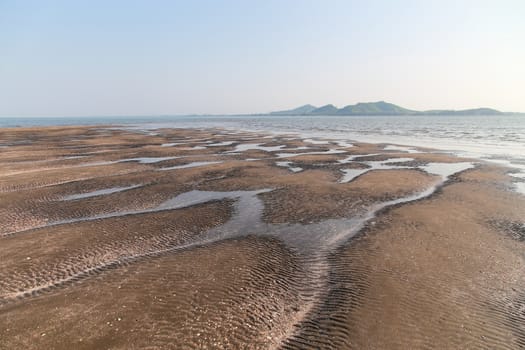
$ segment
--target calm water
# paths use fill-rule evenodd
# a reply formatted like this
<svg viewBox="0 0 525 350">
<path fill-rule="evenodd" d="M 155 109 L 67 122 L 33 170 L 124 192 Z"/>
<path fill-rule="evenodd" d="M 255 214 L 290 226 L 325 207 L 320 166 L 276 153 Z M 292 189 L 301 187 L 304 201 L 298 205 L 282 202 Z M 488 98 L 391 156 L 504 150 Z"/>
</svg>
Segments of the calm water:
<svg viewBox="0 0 525 350">
<path fill-rule="evenodd" d="M 132 116 L 134 117 L 39 117 L 35 118 L 15 117 L 0 117 L 0 128 L 7 127 L 22 127 L 45 126 L 79 125 L 113 124 L 134 123 L 145 123 L 153 121 L 158 122 L 169 120 L 172 118 L 160 117 L 138 117 Z"/>
<path fill-rule="evenodd" d="M 311 137 L 322 137 L 381 143 L 393 143 L 420 146 L 433 147 L 440 149 L 487 154 L 508 155 L 513 157 L 518 156 L 525 156 L 525 116 L 507 116 L 495 117 L 465 116 L 460 117 L 444 116 L 435 117 L 412 116 L 393 116 L 339 117 L 329 116 L 307 117 L 282 117 L 256 116 L 214 117 L 178 117 L 168 122 L 157 121 L 150 124 L 150 128 L 172 125 L 182 127 L 221 127 L 225 128 L 285 133 L 297 133 Z"/>
<path fill-rule="evenodd" d="M 218 127 L 236 130 L 262 131 L 276 133 L 296 133 L 306 137 L 331 138 L 343 140 L 421 146 L 454 152 L 455 154 L 483 159 L 488 159 L 513 166 L 525 171 L 525 116 L 512 115 L 512 116 L 370 116 L 363 117 L 349 116 L 344 117 L 326 116 L 307 117 L 301 116 L 294 117 L 272 116 L 186 116 L 132 117 L 58 118 L 0 118 L 0 127 L 65 125 L 119 124 L 130 128 L 151 129 L 162 127 Z"/>
</svg>

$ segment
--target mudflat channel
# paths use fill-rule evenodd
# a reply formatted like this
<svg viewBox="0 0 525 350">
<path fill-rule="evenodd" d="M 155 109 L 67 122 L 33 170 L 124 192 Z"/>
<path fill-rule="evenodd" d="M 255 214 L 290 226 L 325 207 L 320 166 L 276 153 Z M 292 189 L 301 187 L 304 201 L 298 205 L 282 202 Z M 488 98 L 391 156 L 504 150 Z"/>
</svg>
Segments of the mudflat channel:
<svg viewBox="0 0 525 350">
<path fill-rule="evenodd" d="M 516 349 L 525 348 L 525 196 L 513 192 L 517 178 L 509 175 L 510 169 L 427 149 L 302 138 L 296 135 L 271 135 L 215 129 L 160 129 L 153 131 L 107 126 L 0 129 L 0 225 L 0 349 Z"/>
</svg>

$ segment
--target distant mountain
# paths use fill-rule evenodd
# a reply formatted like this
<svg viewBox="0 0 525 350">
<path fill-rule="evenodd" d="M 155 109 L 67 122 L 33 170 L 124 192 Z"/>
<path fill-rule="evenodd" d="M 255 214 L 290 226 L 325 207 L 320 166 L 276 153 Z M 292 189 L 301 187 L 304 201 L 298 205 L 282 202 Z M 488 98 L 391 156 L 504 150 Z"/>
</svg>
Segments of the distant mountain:
<svg viewBox="0 0 525 350">
<path fill-rule="evenodd" d="M 331 104 L 329 104 L 315 109 L 308 114 L 315 115 L 336 115 L 339 110 L 338 108 Z"/>
<path fill-rule="evenodd" d="M 348 105 L 340 109 L 331 104 L 320 107 L 316 107 L 312 105 L 308 104 L 291 110 L 287 110 L 268 113 L 271 115 L 281 115 L 285 116 L 304 115 L 321 115 L 330 116 L 334 115 L 343 116 L 360 115 L 358 116 L 377 115 L 488 115 L 486 116 L 508 114 L 491 108 L 483 108 L 460 110 L 439 110 L 419 111 L 407 109 L 394 104 L 383 101 L 376 102 L 358 103 L 354 105 Z"/>
<path fill-rule="evenodd" d="M 455 110 L 433 110 L 421 112 L 422 114 L 427 115 L 488 115 L 502 115 L 506 113 L 493 109 L 489 108 L 476 108 L 478 109 Z"/>
<path fill-rule="evenodd" d="M 349 105 L 337 111 L 337 114 L 342 115 L 399 115 L 414 114 L 416 111 L 406 109 L 396 105 L 382 101 L 377 102 L 363 103 L 358 103 L 355 105 Z"/>
<path fill-rule="evenodd" d="M 313 110 L 317 109 L 317 107 L 307 104 L 291 110 L 281 111 L 272 112 L 269 114 L 274 115 L 303 115 L 311 113 Z"/>
</svg>

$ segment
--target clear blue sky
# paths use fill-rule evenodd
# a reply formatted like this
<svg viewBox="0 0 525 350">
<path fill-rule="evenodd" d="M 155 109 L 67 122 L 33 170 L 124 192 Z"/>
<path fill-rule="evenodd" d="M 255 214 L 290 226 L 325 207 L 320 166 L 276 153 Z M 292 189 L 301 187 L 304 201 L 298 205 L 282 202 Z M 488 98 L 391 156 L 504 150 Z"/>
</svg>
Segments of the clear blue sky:
<svg viewBox="0 0 525 350">
<path fill-rule="evenodd" d="M 282 109 L 308 103 L 319 105 L 330 103 L 340 106 L 357 102 L 384 100 L 415 109 L 491 107 L 509 111 L 525 111 L 525 1 L 412 0 L 388 1 L 273 0 L 245 1 L 131 1 L 92 0 L 48 1 L 0 0 L 0 116 L 144 115 L 153 114 L 220 113 L 250 113 Z"/>
</svg>

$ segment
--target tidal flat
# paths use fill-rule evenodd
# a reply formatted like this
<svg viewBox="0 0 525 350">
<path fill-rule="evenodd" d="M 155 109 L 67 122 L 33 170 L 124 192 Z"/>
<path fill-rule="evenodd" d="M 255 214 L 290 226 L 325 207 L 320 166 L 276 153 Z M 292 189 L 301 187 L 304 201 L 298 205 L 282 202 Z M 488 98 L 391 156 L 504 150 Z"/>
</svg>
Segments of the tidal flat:
<svg viewBox="0 0 525 350">
<path fill-rule="evenodd" d="M 514 191 L 519 180 L 508 167 L 424 148 L 324 139 L 219 129 L 161 128 L 154 131 L 102 125 L 0 129 L 0 274 L 0 349 L 499 349 L 525 348 L 525 196 Z"/>
</svg>

